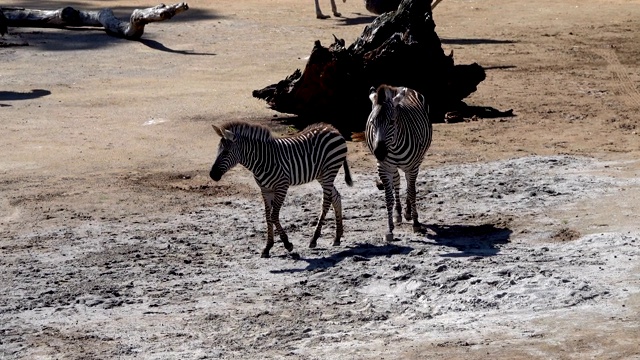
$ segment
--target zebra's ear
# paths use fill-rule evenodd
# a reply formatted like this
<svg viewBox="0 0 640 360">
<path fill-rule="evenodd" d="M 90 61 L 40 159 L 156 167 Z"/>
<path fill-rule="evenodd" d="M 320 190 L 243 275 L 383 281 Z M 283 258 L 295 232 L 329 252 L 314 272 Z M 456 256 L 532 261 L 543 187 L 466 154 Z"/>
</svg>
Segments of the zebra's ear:
<svg viewBox="0 0 640 360">
<path fill-rule="evenodd" d="M 372 103 L 375 104 L 376 104 L 377 98 L 377 92 L 375 88 L 373 87 L 370 88 L 370 93 L 369 97 Z"/>
<path fill-rule="evenodd" d="M 223 135 L 219 127 L 216 126 L 212 124 L 212 126 L 215 131 L 218 135 L 218 136 L 223 137 Z"/>
<path fill-rule="evenodd" d="M 402 102 L 402 101 L 406 95 L 407 89 L 406 87 L 402 87 L 402 89 L 401 87 L 395 96 L 394 96 L 392 101 L 394 106 L 398 106 L 399 103 Z"/>
<path fill-rule="evenodd" d="M 227 140 L 231 141 L 235 141 L 235 134 L 232 132 L 226 129 L 225 128 L 223 135 L 223 137 Z"/>
</svg>

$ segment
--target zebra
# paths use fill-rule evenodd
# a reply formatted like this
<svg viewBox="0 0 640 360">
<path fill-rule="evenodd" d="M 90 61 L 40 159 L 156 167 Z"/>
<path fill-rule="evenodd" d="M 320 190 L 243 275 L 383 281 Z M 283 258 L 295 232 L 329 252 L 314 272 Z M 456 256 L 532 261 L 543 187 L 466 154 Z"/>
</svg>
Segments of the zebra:
<svg viewBox="0 0 640 360">
<path fill-rule="evenodd" d="M 324 15 L 321 10 L 319 4 L 319 0 L 315 0 L 315 7 L 316 15 L 317 19 L 326 19 L 330 17 L 329 15 Z M 330 0 L 332 12 L 334 16 L 339 17 L 343 16 L 337 11 L 337 7 L 335 1 L 335 0 Z M 346 3 L 346 0 L 342 1 Z"/>
<path fill-rule="evenodd" d="M 341 195 L 333 184 L 340 167 L 344 167 L 345 181 L 349 187 L 353 185 L 347 161 L 347 146 L 344 137 L 331 125 L 320 123 L 309 126 L 294 136 L 277 138 L 265 126 L 235 121 L 226 123 L 219 127 L 213 126 L 215 131 L 221 138 L 216 159 L 210 171 L 210 177 L 215 181 L 219 181 L 226 172 L 237 164 L 241 164 L 253 173 L 256 182 L 260 188 L 264 202 L 267 227 L 267 243 L 260 256 L 268 259 L 270 250 L 274 244 L 273 225 L 287 251 L 292 251 L 293 247 L 279 221 L 279 213 L 289 187 L 306 183 L 316 180 L 321 184 L 323 191 L 322 208 L 314 234 L 309 244 L 310 249 L 316 247 L 324 220 L 331 204 L 335 212 L 336 232 L 333 245 L 339 246 L 343 232 Z"/>
<path fill-rule="evenodd" d="M 428 117 L 428 110 L 423 96 L 416 91 L 405 87 L 394 87 L 386 85 L 380 85 L 377 89 L 371 88 L 369 97 L 372 102 L 372 108 L 367 121 L 365 131 L 365 137 L 369 149 L 376 158 L 378 174 L 384 188 L 388 221 L 388 231 L 385 238 L 388 242 L 393 240 L 394 219 L 397 224 L 402 222 L 402 207 L 399 194 L 400 181 L 399 168 L 404 172 L 407 184 L 406 206 L 404 216 L 407 221 L 413 220 L 413 230 L 417 232 L 421 230 L 415 202 L 416 196 L 416 180 L 421 162 L 430 145 L 432 137 L 432 126 Z M 395 197 L 395 213 L 393 217 L 394 203 Z"/>
</svg>

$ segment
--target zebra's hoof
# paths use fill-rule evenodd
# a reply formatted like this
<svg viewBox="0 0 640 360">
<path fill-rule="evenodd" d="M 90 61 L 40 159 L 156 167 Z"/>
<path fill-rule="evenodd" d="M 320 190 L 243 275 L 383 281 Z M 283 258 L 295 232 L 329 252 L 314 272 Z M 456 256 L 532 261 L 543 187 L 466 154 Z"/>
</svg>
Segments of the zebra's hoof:
<svg viewBox="0 0 640 360">
<path fill-rule="evenodd" d="M 426 231 L 421 223 L 414 223 L 413 226 L 413 232 L 416 233 L 423 233 Z"/>
<path fill-rule="evenodd" d="M 269 252 L 265 252 L 263 251 L 261 255 L 261 258 L 270 258 L 270 256 Z"/>
<path fill-rule="evenodd" d="M 409 212 L 405 212 L 404 214 L 404 218 L 408 221 L 412 220 L 411 213 Z"/>
<path fill-rule="evenodd" d="M 340 246 L 341 244 L 341 243 L 340 239 L 335 239 L 332 245 L 333 246 Z"/>
<path fill-rule="evenodd" d="M 312 240 L 309 244 L 309 248 L 316 248 L 317 244 L 317 241 L 316 240 Z"/>
<path fill-rule="evenodd" d="M 285 249 L 290 252 L 292 251 L 294 246 L 293 245 L 293 244 L 289 242 L 285 242 L 284 245 Z"/>
<path fill-rule="evenodd" d="M 387 233 L 385 236 L 385 240 L 388 242 L 392 242 L 394 239 L 394 237 L 392 233 Z"/>
<path fill-rule="evenodd" d="M 403 222 L 402 217 L 400 214 L 398 214 L 394 216 L 394 224 L 401 224 Z"/>
<path fill-rule="evenodd" d="M 317 15 L 317 19 L 326 19 L 331 17 L 329 15 L 319 14 Z"/>
</svg>

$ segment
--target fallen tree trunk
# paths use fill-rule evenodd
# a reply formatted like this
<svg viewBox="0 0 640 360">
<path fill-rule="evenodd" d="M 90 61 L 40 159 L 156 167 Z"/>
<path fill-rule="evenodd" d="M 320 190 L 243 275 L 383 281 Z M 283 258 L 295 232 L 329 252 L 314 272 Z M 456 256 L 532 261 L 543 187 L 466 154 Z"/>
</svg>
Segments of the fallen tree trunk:
<svg viewBox="0 0 640 360">
<path fill-rule="evenodd" d="M 111 9 L 107 9 L 92 11 L 77 10 L 71 7 L 67 7 L 56 10 L 40 10 L 17 8 L 2 8 L 8 27 L 36 27 L 57 28 L 80 27 L 102 27 L 110 34 L 128 39 L 138 39 L 143 35 L 146 24 L 170 19 L 174 16 L 189 9 L 185 2 L 167 6 L 163 4 L 150 8 L 134 10 L 128 22 L 116 18 Z"/>
<path fill-rule="evenodd" d="M 459 105 L 463 99 L 475 91 L 478 84 L 485 79 L 485 70 L 479 64 L 454 65 L 453 54 L 445 55 L 435 30 L 430 1 L 418 0 L 403 0 L 396 11 L 383 14 L 366 27 L 358 39 L 347 48 L 344 41 L 336 38 L 328 49 L 316 41 L 303 73 L 298 70 L 278 83 L 253 91 L 253 96 L 265 100 L 270 107 L 279 112 L 298 115 L 300 125 L 316 121 L 330 122 L 344 133 L 362 130 L 372 106 L 368 97 L 370 88 L 383 84 L 410 87 L 422 93 L 429 103 L 431 120 L 436 122 L 444 120 L 444 114 Z"/>
</svg>

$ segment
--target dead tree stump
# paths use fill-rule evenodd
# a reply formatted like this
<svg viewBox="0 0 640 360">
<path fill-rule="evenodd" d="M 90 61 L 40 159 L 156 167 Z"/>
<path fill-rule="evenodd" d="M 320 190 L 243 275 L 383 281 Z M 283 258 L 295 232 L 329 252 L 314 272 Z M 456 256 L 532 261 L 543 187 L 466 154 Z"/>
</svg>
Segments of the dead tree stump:
<svg viewBox="0 0 640 360">
<path fill-rule="evenodd" d="M 300 125 L 316 121 L 330 122 L 344 133 L 362 131 L 371 108 L 368 97 L 370 88 L 382 84 L 410 87 L 422 93 L 429 104 L 431 121 L 443 122 L 445 112 L 450 111 L 475 90 L 478 84 L 485 79 L 485 70 L 479 64 L 454 65 L 453 54 L 445 55 L 440 40 L 435 31 L 435 23 L 432 18 L 431 1 L 417 0 L 403 0 L 396 11 L 383 14 L 366 27 L 358 39 L 347 48 L 343 39 L 336 39 L 328 49 L 316 41 L 304 71 L 297 70 L 285 79 L 275 84 L 253 91 L 253 96 L 265 100 L 270 108 L 279 112 L 297 115 Z"/>
</svg>

